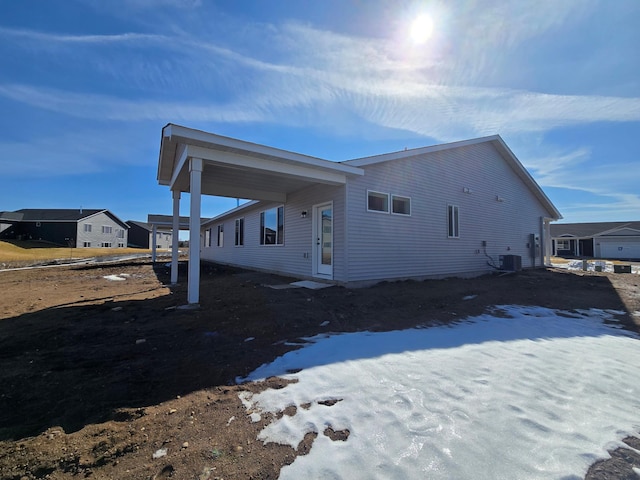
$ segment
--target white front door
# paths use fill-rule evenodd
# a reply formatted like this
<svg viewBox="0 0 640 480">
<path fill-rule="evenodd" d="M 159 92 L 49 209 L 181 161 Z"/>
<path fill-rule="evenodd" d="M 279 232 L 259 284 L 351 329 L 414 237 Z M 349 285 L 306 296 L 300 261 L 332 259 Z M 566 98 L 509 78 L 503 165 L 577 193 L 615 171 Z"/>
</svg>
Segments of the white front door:
<svg viewBox="0 0 640 480">
<path fill-rule="evenodd" d="M 314 256 L 315 274 L 319 275 L 332 277 L 333 273 L 333 216 L 332 203 L 314 206 Z"/>
</svg>

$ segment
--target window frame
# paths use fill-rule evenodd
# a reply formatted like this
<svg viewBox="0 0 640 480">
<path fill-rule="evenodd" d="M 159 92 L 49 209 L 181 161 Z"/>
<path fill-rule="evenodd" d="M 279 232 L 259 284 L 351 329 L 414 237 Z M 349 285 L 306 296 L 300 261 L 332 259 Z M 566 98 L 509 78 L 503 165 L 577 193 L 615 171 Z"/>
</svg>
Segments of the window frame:
<svg viewBox="0 0 640 480">
<path fill-rule="evenodd" d="M 411 216 L 412 204 L 411 197 L 402 195 L 392 194 L 391 197 L 391 214 L 394 215 L 407 216 Z M 401 199 L 407 200 L 408 202 L 408 213 L 398 212 L 394 211 L 394 201 L 396 198 Z"/>
<path fill-rule="evenodd" d="M 447 237 L 453 239 L 460 238 L 460 211 L 459 206 L 451 204 L 447 204 Z"/>
<path fill-rule="evenodd" d="M 108 225 L 102 225 L 102 234 L 111 235 L 113 234 L 113 227 Z"/>
<path fill-rule="evenodd" d="M 92 233 L 92 224 L 85 223 L 83 227 L 83 231 L 86 233 Z"/>
<path fill-rule="evenodd" d="M 212 227 L 205 229 L 203 242 L 205 248 L 211 247 L 211 245 Z"/>
<path fill-rule="evenodd" d="M 367 212 L 379 213 L 384 214 L 390 214 L 390 197 L 389 193 L 382 192 L 373 190 L 367 190 L 366 203 Z M 386 203 L 385 201 L 386 210 L 379 210 L 370 208 L 370 203 L 369 199 L 372 194 L 374 196 L 378 195 L 378 198 L 386 197 Z"/>
<path fill-rule="evenodd" d="M 216 239 L 216 246 L 221 248 L 224 247 L 224 224 L 218 224 L 216 230 L 217 234 Z"/>
<path fill-rule="evenodd" d="M 234 247 L 240 247 L 244 246 L 244 239 L 245 221 L 244 217 L 241 217 L 234 220 Z"/>
<path fill-rule="evenodd" d="M 260 222 L 259 241 L 261 246 L 284 246 L 284 234 L 285 230 L 284 221 L 284 204 L 279 206 L 270 208 L 260 212 Z M 275 209 L 276 216 L 275 243 L 266 243 L 266 225 L 265 221 L 267 212 L 273 211 Z"/>
</svg>

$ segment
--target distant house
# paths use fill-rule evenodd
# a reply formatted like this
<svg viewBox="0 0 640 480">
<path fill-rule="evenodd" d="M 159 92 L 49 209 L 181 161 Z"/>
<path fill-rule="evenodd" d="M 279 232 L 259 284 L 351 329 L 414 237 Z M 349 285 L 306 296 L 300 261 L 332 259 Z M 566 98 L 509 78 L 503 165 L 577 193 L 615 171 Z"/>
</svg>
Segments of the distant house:
<svg viewBox="0 0 640 480">
<path fill-rule="evenodd" d="M 201 249 L 189 249 L 189 303 L 197 303 L 199 274 L 196 266 L 201 259 L 304 278 L 333 281 L 343 284 L 367 283 L 386 280 L 482 274 L 504 267 L 536 267 L 551 261 L 550 222 L 562 218 L 559 212 L 500 137 L 493 136 L 339 162 L 334 162 L 170 124 L 163 129 L 158 170 L 158 183 L 171 187 L 175 211 L 179 211 L 180 192 L 190 192 L 191 218 L 199 218 L 201 194 L 254 199 L 201 225 L 191 221 L 190 232 L 192 242 L 200 237 Z"/>
<path fill-rule="evenodd" d="M 154 230 L 152 225 L 148 223 L 130 220 L 126 222 L 129 226 L 128 237 L 128 246 L 134 248 L 150 249 L 153 245 L 153 240 Z M 171 230 L 157 230 L 155 233 L 155 245 L 157 249 L 172 249 L 172 234 Z"/>
<path fill-rule="evenodd" d="M 587 257 L 613 259 L 640 260 L 640 221 L 630 222 L 567 223 L 551 225 L 551 231 L 554 255 L 565 257 Z"/>
<path fill-rule="evenodd" d="M 127 247 L 129 226 L 108 210 L 86 209 L 22 209 L 12 212 L 0 212 L 0 238 L 45 241 L 56 245 L 83 248 L 93 247 L 120 248 Z"/>
</svg>

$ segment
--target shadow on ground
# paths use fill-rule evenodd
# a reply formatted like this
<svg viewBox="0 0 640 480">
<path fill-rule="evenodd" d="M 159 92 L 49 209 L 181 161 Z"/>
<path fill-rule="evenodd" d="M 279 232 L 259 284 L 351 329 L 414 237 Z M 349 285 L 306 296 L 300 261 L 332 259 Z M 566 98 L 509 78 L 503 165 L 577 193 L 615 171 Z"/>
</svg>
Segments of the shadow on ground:
<svg viewBox="0 0 640 480">
<path fill-rule="evenodd" d="M 0 440 L 17 439 L 38 434 L 53 426 L 60 426 L 69 434 L 89 424 L 134 418 L 140 407 L 157 404 L 205 388 L 233 384 L 236 377 L 246 375 L 259 366 L 292 349 L 285 341 L 325 332 L 380 331 L 446 323 L 482 313 L 493 304 L 539 305 L 544 307 L 569 309 L 586 308 L 624 309 L 625 305 L 606 274 L 580 275 L 548 270 L 536 270 L 508 276 L 489 276 L 478 278 L 385 283 L 365 289 L 328 288 L 321 290 L 267 288 L 264 276 L 252 276 L 243 271 L 205 263 L 202 268 L 201 308 L 194 310 L 179 309 L 186 301 L 186 269 L 181 264 L 179 285 L 154 298 L 140 299 L 125 295 L 105 295 L 88 301 L 58 302 L 55 307 L 44 308 L 0 321 Z M 169 283 L 169 270 L 159 264 L 152 268 L 160 285 Z M 286 282 L 284 278 L 268 277 L 273 283 Z M 633 327 L 630 317 L 626 316 L 628 326 Z"/>
</svg>

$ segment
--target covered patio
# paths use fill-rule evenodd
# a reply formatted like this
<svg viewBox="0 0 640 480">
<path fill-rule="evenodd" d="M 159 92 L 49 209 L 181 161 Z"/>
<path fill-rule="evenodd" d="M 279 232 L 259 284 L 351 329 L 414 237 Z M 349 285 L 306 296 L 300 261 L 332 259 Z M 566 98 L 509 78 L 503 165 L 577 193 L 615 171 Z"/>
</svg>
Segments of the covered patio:
<svg viewBox="0 0 640 480">
<path fill-rule="evenodd" d="M 360 168 L 201 131 L 169 123 L 162 130 L 157 179 L 159 184 L 168 186 L 172 194 L 173 202 L 172 229 L 174 233 L 180 230 L 180 201 L 182 191 L 190 194 L 188 223 L 189 239 L 188 284 L 188 305 L 199 304 L 201 196 L 206 195 L 286 203 L 289 194 L 310 186 L 320 184 L 335 186 L 345 184 L 348 175 L 363 175 L 364 171 Z M 171 277 L 172 284 L 177 282 L 178 234 L 173 234 Z"/>
</svg>

